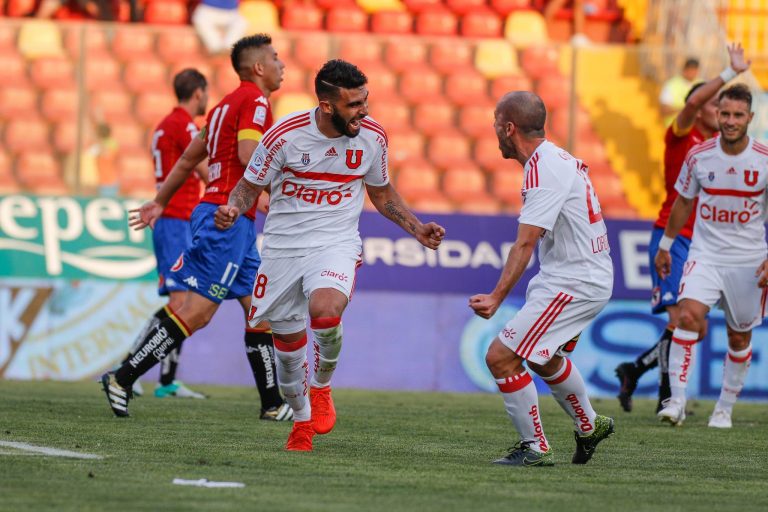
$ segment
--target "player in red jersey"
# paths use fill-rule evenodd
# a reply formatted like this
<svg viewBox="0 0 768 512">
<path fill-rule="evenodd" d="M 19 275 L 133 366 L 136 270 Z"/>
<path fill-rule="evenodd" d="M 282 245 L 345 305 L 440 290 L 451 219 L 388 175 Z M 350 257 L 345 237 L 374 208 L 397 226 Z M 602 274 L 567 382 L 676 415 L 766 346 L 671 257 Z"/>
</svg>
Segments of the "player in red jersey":
<svg viewBox="0 0 768 512">
<path fill-rule="evenodd" d="M 191 245 L 192 238 L 189 220 L 193 210 L 199 202 L 201 190 L 201 180 L 207 181 L 207 165 L 203 161 L 194 170 L 171 199 L 156 223 L 153 232 L 153 245 L 155 253 L 159 280 L 158 294 L 169 298 L 168 304 L 158 310 L 142 329 L 134 344 L 135 349 L 142 342 L 147 332 L 168 316 L 168 311 L 178 310 L 182 305 L 187 287 L 170 275 L 170 269 L 183 251 Z M 153 134 L 151 150 L 154 164 L 155 178 L 159 189 L 167 178 L 173 166 L 192 140 L 200 131 L 193 118 L 205 114 L 208 100 L 207 83 L 205 76 L 195 69 L 186 69 L 175 75 L 173 85 L 178 104 L 159 124 Z M 155 397 L 207 398 L 202 394 L 194 391 L 175 379 L 181 346 L 163 360 L 161 367 L 160 384 L 155 391 Z M 141 388 L 137 380 L 133 387 L 134 394 L 141 394 Z M 133 348 L 122 362 L 129 360 L 133 355 Z"/>
<path fill-rule="evenodd" d="M 149 331 L 133 356 L 115 372 L 105 374 L 101 380 L 111 408 L 116 416 L 128 416 L 127 404 L 133 382 L 163 358 L 194 332 L 206 326 L 224 299 L 237 298 L 247 315 L 250 308 L 251 285 L 261 262 L 256 248 L 253 221 L 256 207 L 250 209 L 232 231 L 224 232 L 214 228 L 214 213 L 219 204 L 226 204 L 230 192 L 242 177 L 247 163 L 263 135 L 273 122 L 268 98 L 281 84 L 284 67 L 271 43 L 269 35 L 259 34 L 241 39 L 232 47 L 231 58 L 233 67 L 241 79 L 240 86 L 228 95 L 209 112 L 205 128 L 199 137 L 195 137 L 179 159 L 154 200 L 131 212 L 130 225 L 136 229 L 154 227 L 171 197 L 204 158 L 208 156 L 208 185 L 204 195 L 191 217 L 193 241 L 171 268 L 173 278 L 185 283 L 189 291 L 181 307 Z M 247 353 L 261 398 L 261 418 L 269 420 L 290 420 L 293 414 L 291 409 L 282 399 L 277 384 L 272 341 L 268 325 L 261 325 L 246 330 L 245 339 Z"/>
<path fill-rule="evenodd" d="M 717 114 L 718 106 L 717 92 L 726 83 L 748 69 L 750 63 L 744 59 L 743 49 L 739 43 L 728 46 L 730 65 L 719 75 L 706 82 L 695 85 L 688 94 L 684 108 L 679 112 L 665 133 L 664 174 L 667 194 L 655 223 L 649 248 L 650 269 L 653 287 L 652 296 L 652 313 L 657 314 L 667 312 L 669 320 L 666 328 L 655 345 L 641 355 L 633 362 L 622 363 L 615 370 L 620 382 L 619 402 L 625 411 L 630 412 L 632 408 L 632 395 L 641 376 L 650 369 L 660 365 L 659 397 L 656 411 L 661 409 L 661 403 L 671 395 L 667 365 L 670 342 L 673 331 L 678 324 L 679 309 L 677 305 L 679 285 L 691 240 L 695 218 L 695 207 L 670 249 L 674 256 L 674 265 L 669 277 L 663 279 L 657 273 L 653 262 L 670 215 L 671 208 L 678 195 L 675 184 L 688 151 L 695 145 L 715 135 L 718 130 Z"/>
</svg>

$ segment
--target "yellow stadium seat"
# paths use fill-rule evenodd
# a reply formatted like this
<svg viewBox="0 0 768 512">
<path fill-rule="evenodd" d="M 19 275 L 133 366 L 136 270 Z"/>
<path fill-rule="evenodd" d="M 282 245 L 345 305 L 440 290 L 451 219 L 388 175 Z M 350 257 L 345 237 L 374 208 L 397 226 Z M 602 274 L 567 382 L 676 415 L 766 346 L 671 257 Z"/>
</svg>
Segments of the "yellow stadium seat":
<svg viewBox="0 0 768 512">
<path fill-rule="evenodd" d="M 525 47 L 537 44 L 543 44 L 548 42 L 548 34 L 545 20 L 539 12 L 526 10 L 522 11 L 513 11 L 507 18 L 504 33 L 505 37 L 515 45 L 521 47 Z"/>
<path fill-rule="evenodd" d="M 487 78 L 493 79 L 502 76 L 519 75 L 519 70 L 516 52 L 509 41 L 497 39 L 491 39 L 489 40 L 481 40 L 477 46 L 475 56 L 475 66 L 477 70 Z"/>
<path fill-rule="evenodd" d="M 357 0 L 357 4 L 360 8 L 368 13 L 372 13 L 380 11 L 400 11 L 404 10 L 404 7 L 400 0 Z"/>
<path fill-rule="evenodd" d="M 58 27 L 54 22 L 45 20 L 33 20 L 25 23 L 20 27 L 18 38 L 18 48 L 21 54 L 30 59 L 35 59 L 41 57 L 55 57 L 63 55 L 62 38 Z"/>
<path fill-rule="evenodd" d="M 275 120 L 279 119 L 284 116 L 296 111 L 307 110 L 315 106 L 315 100 L 307 94 L 299 93 L 292 93 L 290 94 L 285 94 L 276 99 L 275 112 Z"/>
<path fill-rule="evenodd" d="M 257 0 L 242 1 L 239 5 L 239 12 L 248 21 L 248 33 L 271 33 L 279 30 L 280 25 L 277 9 L 273 3 L 269 1 Z"/>
</svg>

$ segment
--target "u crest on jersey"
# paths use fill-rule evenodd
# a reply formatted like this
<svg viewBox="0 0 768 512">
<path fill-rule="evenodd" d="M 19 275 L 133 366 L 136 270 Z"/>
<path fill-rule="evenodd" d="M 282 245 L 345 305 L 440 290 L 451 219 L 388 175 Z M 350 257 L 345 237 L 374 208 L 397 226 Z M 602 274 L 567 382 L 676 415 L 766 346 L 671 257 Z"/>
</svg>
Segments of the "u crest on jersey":
<svg viewBox="0 0 768 512">
<path fill-rule="evenodd" d="M 349 169 L 355 169 L 359 168 L 362 162 L 363 150 L 359 149 L 358 150 L 346 149 L 346 164 Z"/>
<path fill-rule="evenodd" d="M 747 186 L 755 186 L 758 181 L 758 170 L 744 170 L 744 181 Z"/>
</svg>

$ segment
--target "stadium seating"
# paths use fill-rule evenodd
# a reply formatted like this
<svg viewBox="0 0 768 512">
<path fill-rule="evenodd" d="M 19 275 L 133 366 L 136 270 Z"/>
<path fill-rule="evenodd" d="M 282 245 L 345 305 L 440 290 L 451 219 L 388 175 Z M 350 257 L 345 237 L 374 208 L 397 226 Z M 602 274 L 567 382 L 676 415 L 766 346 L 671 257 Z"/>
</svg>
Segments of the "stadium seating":
<svg viewBox="0 0 768 512">
<path fill-rule="evenodd" d="M 66 89 L 52 89 L 45 91 L 42 95 L 40 106 L 41 112 L 46 119 L 51 122 L 56 122 L 68 119 L 73 119 L 77 117 L 79 101 L 77 90 L 71 87 Z"/>
<path fill-rule="evenodd" d="M 45 195 L 66 195 L 68 192 L 68 188 L 63 181 L 59 162 L 54 157 L 51 153 L 41 151 L 30 148 L 30 150 L 19 155 L 16 166 L 16 173 L 21 186 L 34 193 Z"/>
<path fill-rule="evenodd" d="M 13 49 L 9 49 L 0 53 L 0 67 L 3 71 L 0 75 L 0 87 L 11 86 L 21 87 L 25 85 L 28 81 L 26 70 L 27 66 L 27 62 Z"/>
<path fill-rule="evenodd" d="M 410 13 L 403 11 L 397 11 L 383 10 L 375 12 L 371 15 L 371 31 L 380 34 L 408 34 L 412 32 L 414 21 L 413 17 Z"/>
<path fill-rule="evenodd" d="M 185 2 L 177 0 L 147 0 L 146 6 L 144 12 L 144 20 L 149 23 L 171 25 L 183 25 L 188 23 L 189 15 Z"/>
<path fill-rule="evenodd" d="M 473 38 L 491 38 L 500 37 L 502 30 L 502 21 L 495 12 L 488 8 L 481 8 L 466 12 L 462 18 L 460 32 L 461 36 Z"/>
<path fill-rule="evenodd" d="M 258 33 L 265 33 L 272 34 L 279 29 L 279 13 L 276 7 L 272 2 L 264 0 L 249 0 L 240 2 L 239 7 L 240 14 L 247 20 L 248 24 L 247 33 L 251 34 Z"/>
<path fill-rule="evenodd" d="M 12 194 L 20 192 L 20 187 L 12 171 L 11 162 L 9 156 L 4 152 L 0 152 L 0 194 Z"/>
<path fill-rule="evenodd" d="M 512 42 L 519 47 L 523 47 L 546 44 L 549 39 L 545 20 L 538 11 L 514 11 L 508 17 L 505 23 L 504 34 L 505 38 Z"/>
<path fill-rule="evenodd" d="M 461 165 L 465 165 L 471 161 L 471 150 L 469 140 L 459 132 L 451 129 L 448 129 L 431 137 L 427 149 L 427 155 L 428 161 L 437 167 L 444 170 L 452 169 L 456 166 Z"/>
<path fill-rule="evenodd" d="M 479 41 L 476 51 L 474 64 L 476 69 L 487 78 L 492 79 L 503 76 L 516 75 L 520 73 L 518 66 L 517 56 L 513 48 L 509 42 L 502 40 L 494 39 Z"/>
<path fill-rule="evenodd" d="M 327 11 L 325 27 L 329 32 L 366 32 L 368 29 L 368 14 L 354 5 L 338 5 Z"/>
<path fill-rule="evenodd" d="M 73 62 L 64 57 L 45 57 L 34 60 L 30 65 L 30 77 L 33 85 L 39 89 L 74 87 L 75 83 L 75 74 Z"/>
<path fill-rule="evenodd" d="M 301 31 L 310 30 L 318 30 L 322 29 L 323 19 L 323 10 L 312 4 L 293 2 L 284 7 L 282 12 L 281 25 L 284 29 Z"/>
<path fill-rule="evenodd" d="M 445 74 L 469 70 L 473 70 L 473 64 L 472 57 L 473 53 L 471 45 L 463 39 L 458 38 L 436 40 L 431 46 L 429 52 L 429 63 L 438 73 Z"/>
<path fill-rule="evenodd" d="M 28 59 L 34 59 L 42 57 L 55 57 L 63 55 L 61 32 L 58 25 L 51 21 L 43 20 L 36 20 L 25 23 L 21 26 L 19 30 L 17 43 L 19 52 Z"/>
<path fill-rule="evenodd" d="M 457 34 L 458 19 L 451 11 L 441 5 L 422 9 L 417 16 L 415 24 L 415 30 L 417 34 L 425 36 L 453 36 Z"/>
</svg>

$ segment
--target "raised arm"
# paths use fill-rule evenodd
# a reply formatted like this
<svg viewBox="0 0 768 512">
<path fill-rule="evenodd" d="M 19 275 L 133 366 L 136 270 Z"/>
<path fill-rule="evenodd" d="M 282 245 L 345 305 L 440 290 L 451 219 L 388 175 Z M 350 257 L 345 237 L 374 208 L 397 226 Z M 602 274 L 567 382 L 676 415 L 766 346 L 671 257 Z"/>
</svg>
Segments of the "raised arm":
<svg viewBox="0 0 768 512">
<path fill-rule="evenodd" d="M 390 183 L 383 186 L 366 185 L 367 193 L 377 210 L 384 216 L 403 228 L 407 232 L 412 235 L 424 246 L 434 250 L 439 246 L 445 234 L 444 228 L 433 222 L 423 224 L 410 210 L 405 204 L 400 196 Z"/>
<path fill-rule="evenodd" d="M 488 319 L 493 316 L 501 304 L 518 281 L 527 267 L 537 243 L 544 231 L 541 227 L 525 224 L 519 224 L 516 242 L 511 249 L 497 284 L 493 291 L 488 294 L 480 294 L 470 297 L 469 304 L 478 316 Z"/>
</svg>

